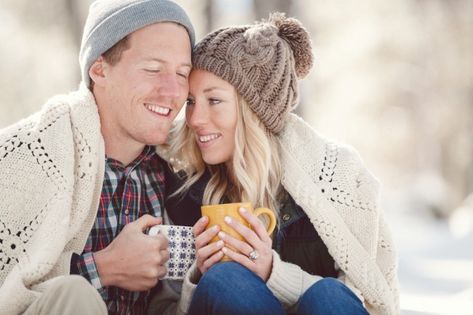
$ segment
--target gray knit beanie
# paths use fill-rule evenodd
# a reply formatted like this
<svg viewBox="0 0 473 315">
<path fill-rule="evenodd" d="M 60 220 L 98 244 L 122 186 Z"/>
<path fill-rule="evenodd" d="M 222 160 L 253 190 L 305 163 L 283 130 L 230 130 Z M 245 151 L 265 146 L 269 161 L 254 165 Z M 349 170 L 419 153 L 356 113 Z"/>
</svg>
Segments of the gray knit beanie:
<svg viewBox="0 0 473 315">
<path fill-rule="evenodd" d="M 91 66 L 100 56 L 129 34 L 143 27 L 160 22 L 175 22 L 185 27 L 189 35 L 192 47 L 194 46 L 195 38 L 193 26 L 185 11 L 177 4 L 168 0 L 98 0 L 91 4 L 84 29 L 79 57 L 79 61 L 81 67 L 82 79 L 89 88 L 90 86 L 90 78 L 88 73 Z"/>
<path fill-rule="evenodd" d="M 298 100 L 298 80 L 306 76 L 312 67 L 313 61 L 311 42 L 309 34 L 299 21 L 293 18 L 287 18 L 283 13 L 272 13 L 268 20 L 264 20 L 253 25 L 223 28 L 215 31 L 208 35 L 196 45 L 193 60 L 193 68 L 209 71 L 233 85 L 238 92 L 271 132 L 278 133 L 283 127 L 289 112 L 297 106 Z"/>
</svg>

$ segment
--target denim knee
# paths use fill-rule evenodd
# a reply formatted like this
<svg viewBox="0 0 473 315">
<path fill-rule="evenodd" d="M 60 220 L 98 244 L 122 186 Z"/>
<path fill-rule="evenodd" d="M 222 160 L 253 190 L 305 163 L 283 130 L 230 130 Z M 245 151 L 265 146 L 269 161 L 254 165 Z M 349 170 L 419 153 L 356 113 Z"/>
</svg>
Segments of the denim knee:
<svg viewBox="0 0 473 315">
<path fill-rule="evenodd" d="M 358 297 L 346 286 L 339 280 L 332 278 L 323 278 L 311 286 L 302 296 L 299 301 L 297 315 L 341 314 L 368 314 Z"/>
<path fill-rule="evenodd" d="M 235 262 L 222 262 L 224 263 L 219 263 L 210 268 L 202 277 L 198 284 L 197 289 L 202 288 L 210 295 L 214 294 L 220 297 L 224 295 L 229 298 L 233 296 L 238 299 L 243 293 L 254 290 L 265 284 L 259 277 L 245 267 Z"/>
<path fill-rule="evenodd" d="M 245 314 L 249 315 L 254 314 L 262 315 L 267 314 L 285 314 L 280 303 L 269 290 L 264 281 L 251 271 L 239 264 L 234 262 L 225 262 L 216 264 L 206 272 L 200 280 L 195 290 L 188 314 Z"/>
<path fill-rule="evenodd" d="M 241 279 L 247 276 L 251 277 L 251 272 L 240 264 L 233 262 L 221 262 L 223 263 L 218 263 L 211 267 L 203 276 L 199 282 L 199 284 L 203 283 L 210 282 L 214 285 L 220 286 L 221 285 L 226 289 L 228 282 L 228 280 L 232 279 L 236 280 Z"/>
<path fill-rule="evenodd" d="M 324 295 L 333 296 L 333 294 L 338 294 L 342 291 L 343 291 L 348 288 L 340 281 L 334 278 L 327 277 L 320 280 L 316 282 L 313 286 L 308 289 L 314 292 L 313 293 L 319 295 L 317 296 Z"/>
</svg>

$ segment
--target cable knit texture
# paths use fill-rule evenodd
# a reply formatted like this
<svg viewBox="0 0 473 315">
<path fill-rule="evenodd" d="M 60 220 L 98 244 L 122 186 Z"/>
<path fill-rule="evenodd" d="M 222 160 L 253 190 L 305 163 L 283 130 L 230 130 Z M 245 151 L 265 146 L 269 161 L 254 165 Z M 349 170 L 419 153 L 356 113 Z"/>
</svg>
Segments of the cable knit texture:
<svg viewBox="0 0 473 315">
<path fill-rule="evenodd" d="M 307 31 L 297 19 L 285 17 L 283 13 L 272 13 L 268 19 L 251 25 L 221 28 L 209 34 L 196 45 L 193 57 L 193 68 L 209 71 L 233 85 L 267 128 L 276 134 L 281 130 L 290 111 L 297 107 L 299 94 L 298 87 L 298 80 L 306 76 L 313 64 L 313 57 L 310 36 Z"/>
<path fill-rule="evenodd" d="M 384 222 L 381 210 L 378 205 L 378 183 L 364 166 L 357 152 L 350 148 L 327 140 L 318 135 L 309 125 L 296 115 L 290 113 L 284 128 L 278 136 L 282 149 L 281 156 L 283 175 L 282 184 L 298 205 L 304 209 L 340 269 L 340 279 L 360 297 L 371 314 L 399 314 L 399 298 L 397 272 L 397 256 L 387 227 Z M 309 287 L 321 278 L 307 273 L 297 265 L 281 261 L 277 253 L 273 251 L 273 266 L 271 275 L 267 282 L 268 287 L 287 309 L 293 309 L 301 296 Z M 197 281 L 194 264 L 186 276 L 180 307 L 185 313 Z"/>
<path fill-rule="evenodd" d="M 0 221 L 0 314 L 18 314 L 24 311 L 52 281 L 47 281 L 61 275 L 69 274 L 71 252 L 81 253 L 95 218 L 102 185 L 104 170 L 104 146 L 100 131 L 99 118 L 93 95 L 82 85 L 79 90 L 67 96 L 56 97 L 48 102 L 40 112 L 30 117 L 0 131 L 0 184 L 1 188 L 0 203 L 1 212 Z"/>
</svg>

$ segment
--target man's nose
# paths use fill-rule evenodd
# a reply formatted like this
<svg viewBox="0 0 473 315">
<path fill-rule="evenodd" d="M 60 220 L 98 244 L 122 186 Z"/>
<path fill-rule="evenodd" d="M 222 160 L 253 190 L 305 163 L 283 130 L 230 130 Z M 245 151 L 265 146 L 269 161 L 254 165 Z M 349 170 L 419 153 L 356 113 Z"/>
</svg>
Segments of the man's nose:
<svg viewBox="0 0 473 315">
<path fill-rule="evenodd" d="M 159 87 L 158 87 L 161 95 L 165 97 L 176 98 L 180 96 L 180 87 L 177 76 L 176 75 L 170 74 L 162 74 L 161 79 L 159 83 Z"/>
</svg>

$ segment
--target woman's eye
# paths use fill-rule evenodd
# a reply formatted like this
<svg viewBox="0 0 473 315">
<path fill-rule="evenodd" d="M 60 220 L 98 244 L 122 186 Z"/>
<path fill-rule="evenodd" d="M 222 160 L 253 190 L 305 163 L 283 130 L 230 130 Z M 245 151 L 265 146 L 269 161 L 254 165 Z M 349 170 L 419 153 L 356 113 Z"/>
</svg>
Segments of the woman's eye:
<svg viewBox="0 0 473 315">
<path fill-rule="evenodd" d="M 216 98 L 211 98 L 210 97 L 209 102 L 211 105 L 216 105 L 221 103 L 221 100 Z"/>
<path fill-rule="evenodd" d="M 195 104 L 195 100 L 191 99 L 188 98 L 185 103 L 186 106 L 190 106 Z"/>
</svg>

